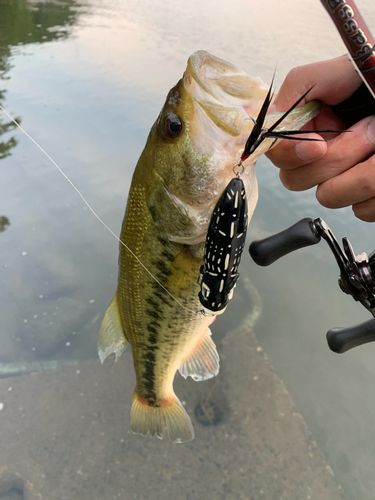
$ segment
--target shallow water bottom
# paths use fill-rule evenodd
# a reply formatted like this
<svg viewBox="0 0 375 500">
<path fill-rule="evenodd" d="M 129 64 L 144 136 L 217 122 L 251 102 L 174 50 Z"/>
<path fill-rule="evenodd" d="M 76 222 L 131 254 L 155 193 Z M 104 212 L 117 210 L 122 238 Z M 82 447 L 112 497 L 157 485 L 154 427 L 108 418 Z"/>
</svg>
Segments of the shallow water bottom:
<svg viewBox="0 0 375 500">
<path fill-rule="evenodd" d="M 133 435 L 129 429 L 129 411 L 135 381 L 130 352 L 126 352 L 114 368 L 110 362 L 102 366 L 98 360 L 85 361 L 77 365 L 25 376 L 10 377 L 0 381 L 0 393 L 5 395 L 3 413 L 6 418 L 0 429 L 2 452 L 0 460 L 0 500 L 17 500 L 118 498 L 129 499 L 173 498 L 177 500 L 249 500 L 299 500 L 303 499 L 326 500 L 344 500 L 345 496 L 284 385 L 274 371 L 258 342 L 248 321 L 242 328 L 230 332 L 217 344 L 222 363 L 221 373 L 215 379 L 199 383 L 176 376 L 175 390 L 192 419 L 196 434 L 194 441 L 178 445 L 170 443 L 166 436 L 162 442 L 155 438 Z"/>
</svg>

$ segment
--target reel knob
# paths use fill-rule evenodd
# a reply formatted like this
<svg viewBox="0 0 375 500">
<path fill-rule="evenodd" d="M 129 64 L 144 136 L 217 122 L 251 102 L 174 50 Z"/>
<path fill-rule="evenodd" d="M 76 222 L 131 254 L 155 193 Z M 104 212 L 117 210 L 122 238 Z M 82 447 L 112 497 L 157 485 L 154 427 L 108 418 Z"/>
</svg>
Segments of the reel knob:
<svg viewBox="0 0 375 500">
<path fill-rule="evenodd" d="M 268 266 L 280 258 L 298 249 L 319 243 L 321 236 L 315 232 L 314 220 L 310 218 L 304 218 L 285 230 L 266 238 L 260 240 L 256 240 L 251 243 L 249 249 L 250 254 L 255 263 L 261 266 Z"/>
<path fill-rule="evenodd" d="M 338 327 L 330 329 L 327 333 L 327 341 L 330 349 L 336 353 L 344 353 L 351 349 L 367 343 L 375 341 L 375 319 L 371 319 L 367 321 L 353 326 L 341 328 Z"/>
</svg>

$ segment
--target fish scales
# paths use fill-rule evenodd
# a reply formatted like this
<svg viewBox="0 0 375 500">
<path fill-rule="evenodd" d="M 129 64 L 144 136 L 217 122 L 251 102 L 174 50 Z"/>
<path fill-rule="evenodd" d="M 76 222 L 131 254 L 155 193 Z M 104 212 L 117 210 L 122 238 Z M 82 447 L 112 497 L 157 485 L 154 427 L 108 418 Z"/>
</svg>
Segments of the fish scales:
<svg viewBox="0 0 375 500">
<path fill-rule="evenodd" d="M 194 338 L 202 335 L 212 319 L 193 312 L 199 309 L 197 274 L 202 260 L 191 254 L 188 246 L 170 242 L 160 232 L 154 224 L 147 206 L 145 191 L 134 178 L 128 203 L 128 207 L 121 234 L 121 239 L 125 240 L 147 268 L 152 269 L 155 276 L 179 301 L 192 311 L 185 310 L 163 290 L 160 286 L 122 246 L 120 252 L 120 262 L 118 302 L 121 315 L 123 330 L 132 347 L 135 370 L 137 375 L 136 391 L 139 397 L 147 401 L 150 406 L 161 405 L 172 397 L 173 391 L 172 386 L 175 373 L 181 363 L 182 356 Z M 192 292 L 195 299 L 191 301 Z"/>
<path fill-rule="evenodd" d="M 184 377 L 190 376 L 197 381 L 214 377 L 219 371 L 219 358 L 209 327 L 216 316 L 198 314 L 201 308 L 198 296 L 200 288 L 197 282 L 204 255 L 204 244 L 212 212 L 225 187 L 233 177 L 233 166 L 239 158 L 253 125 L 249 117 L 256 118 L 269 88 L 258 78 L 253 78 L 232 65 L 203 51 L 199 51 L 190 56 L 184 76 L 169 93 L 160 115 L 151 129 L 146 145 L 137 164 L 133 177 L 121 233 L 121 241 L 135 253 L 137 259 L 120 243 L 118 288 L 103 319 L 98 340 L 98 352 L 102 362 L 114 352 L 116 361 L 130 342 L 136 376 L 136 383 L 131 410 L 130 423 L 132 432 L 163 437 L 166 430 L 174 443 L 193 439 L 194 432 L 190 419 L 173 390 L 173 380 L 177 370 Z M 244 171 L 241 175 L 246 190 L 249 221 L 257 201 L 257 185 L 254 166 L 257 158 L 270 147 L 272 140 L 267 140 L 243 163 Z M 283 124 L 288 130 L 300 128 L 317 114 L 319 107 L 315 102 L 292 111 Z M 281 113 L 269 115 L 266 126 L 276 122 Z"/>
</svg>

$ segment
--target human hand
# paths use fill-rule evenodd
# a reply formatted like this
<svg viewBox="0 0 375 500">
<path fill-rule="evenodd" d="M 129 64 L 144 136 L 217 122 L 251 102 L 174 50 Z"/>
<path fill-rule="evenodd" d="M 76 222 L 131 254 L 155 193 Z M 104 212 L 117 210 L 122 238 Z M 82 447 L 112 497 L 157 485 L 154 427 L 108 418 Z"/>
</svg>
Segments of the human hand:
<svg viewBox="0 0 375 500">
<path fill-rule="evenodd" d="M 324 138 L 326 142 L 291 141 L 283 140 L 266 155 L 280 169 L 280 178 L 285 187 L 294 191 L 301 191 L 317 186 L 316 197 L 321 204 L 328 208 L 340 208 L 351 205 L 356 217 L 367 222 L 375 222 L 375 156 L 370 156 L 375 150 L 375 116 L 364 119 L 352 126 L 349 133 L 324 134 L 320 135 L 309 133 L 305 137 Z M 321 113 L 304 128 L 309 129 L 327 129 L 346 130 L 345 124 L 333 113 L 330 107 L 345 100 L 358 88 L 362 81 L 346 55 L 335 59 L 311 64 L 294 68 L 287 76 L 269 112 L 286 111 L 309 87 L 314 86 L 307 96 L 307 100 L 319 99 L 323 105 Z"/>
</svg>

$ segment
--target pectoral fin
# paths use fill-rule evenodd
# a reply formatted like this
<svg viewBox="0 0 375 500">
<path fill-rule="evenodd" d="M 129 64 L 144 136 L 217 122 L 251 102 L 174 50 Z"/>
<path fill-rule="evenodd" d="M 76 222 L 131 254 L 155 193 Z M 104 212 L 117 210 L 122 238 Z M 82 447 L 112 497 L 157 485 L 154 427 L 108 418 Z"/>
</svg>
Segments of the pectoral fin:
<svg viewBox="0 0 375 500">
<path fill-rule="evenodd" d="M 122 327 L 118 306 L 117 293 L 116 294 L 109 305 L 102 322 L 97 343 L 98 354 L 101 361 L 103 363 L 107 357 L 113 353 L 115 357 L 116 362 L 125 349 L 128 343 L 129 343 L 125 337 Z"/>
</svg>

